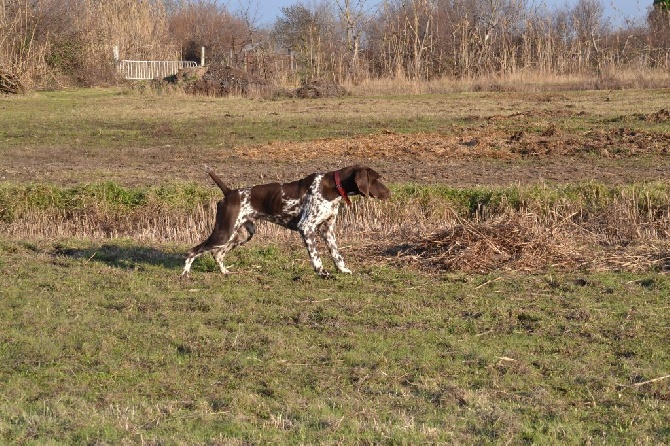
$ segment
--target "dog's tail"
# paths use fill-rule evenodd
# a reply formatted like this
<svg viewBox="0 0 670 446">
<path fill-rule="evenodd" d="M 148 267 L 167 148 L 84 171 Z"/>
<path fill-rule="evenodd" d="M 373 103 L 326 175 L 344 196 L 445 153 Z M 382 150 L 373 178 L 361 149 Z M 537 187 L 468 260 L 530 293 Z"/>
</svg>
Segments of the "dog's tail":
<svg viewBox="0 0 670 446">
<path fill-rule="evenodd" d="M 222 191 L 225 196 L 227 194 L 232 190 L 228 187 L 227 187 L 214 171 L 211 167 L 207 166 L 204 166 L 206 171 L 212 179 Z"/>
</svg>

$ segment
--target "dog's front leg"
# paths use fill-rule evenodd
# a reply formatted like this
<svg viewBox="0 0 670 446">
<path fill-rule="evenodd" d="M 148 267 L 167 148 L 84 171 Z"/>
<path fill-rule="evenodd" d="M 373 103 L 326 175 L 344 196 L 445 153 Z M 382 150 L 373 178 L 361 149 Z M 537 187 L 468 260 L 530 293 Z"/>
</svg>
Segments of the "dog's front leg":
<svg viewBox="0 0 670 446">
<path fill-rule="evenodd" d="M 315 271 L 321 278 L 331 278 L 330 274 L 323 268 L 323 264 L 318 253 L 316 242 L 316 232 L 323 220 L 319 215 L 321 210 L 319 208 L 318 203 L 314 201 L 312 196 L 308 196 L 303 206 L 300 220 L 295 228 L 300 234 L 307 250 L 312 264 Z"/>
<path fill-rule="evenodd" d="M 325 241 L 329 249 L 333 261 L 340 272 L 348 274 L 352 274 L 352 271 L 345 266 L 345 263 L 343 258 L 339 252 L 335 235 L 336 215 L 323 222 L 321 226 L 321 234 Z"/>
<path fill-rule="evenodd" d="M 323 265 L 317 250 L 316 243 L 315 230 L 312 228 L 305 229 L 298 229 L 301 235 L 304 243 L 308 252 L 311 262 L 315 271 L 320 277 L 325 278 L 329 278 L 330 274 L 325 270 L 323 269 Z"/>
</svg>

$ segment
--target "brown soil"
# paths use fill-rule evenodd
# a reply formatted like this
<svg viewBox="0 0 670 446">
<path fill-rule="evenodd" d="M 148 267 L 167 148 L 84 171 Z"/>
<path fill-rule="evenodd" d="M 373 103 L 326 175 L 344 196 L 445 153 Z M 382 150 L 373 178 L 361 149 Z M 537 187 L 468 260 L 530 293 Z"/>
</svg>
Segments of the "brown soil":
<svg viewBox="0 0 670 446">
<path fill-rule="evenodd" d="M 282 176 L 281 167 L 288 159 L 294 165 L 296 159 L 307 167 L 313 164 L 323 168 L 332 168 L 338 165 L 358 162 L 373 165 L 393 182 L 447 183 L 459 186 L 484 185 L 498 185 L 547 181 L 559 183 L 592 180 L 608 183 L 623 183 L 667 178 L 670 171 L 670 135 L 628 131 L 623 128 L 608 132 L 600 131 L 579 136 L 566 135 L 551 126 L 538 136 L 520 133 L 506 134 L 495 131 L 482 131 L 474 135 L 412 134 L 408 135 L 392 134 L 369 136 L 345 140 L 328 140 L 306 143 L 275 143 L 241 149 L 237 153 L 239 159 L 266 163 L 270 169 L 267 175 L 273 175 L 272 167 L 278 170 L 277 176 Z"/>
<path fill-rule="evenodd" d="M 129 185 L 163 183 L 167 181 L 194 181 L 208 184 L 208 178 L 203 172 L 203 164 L 213 166 L 231 186 L 297 179 L 312 171 L 325 171 L 356 163 L 370 165 L 383 174 L 388 182 L 440 183 L 461 187 L 480 185 L 530 184 L 544 181 L 562 183 L 594 180 L 608 184 L 670 179 L 670 134 L 631 131 L 624 128 L 609 131 L 599 130 L 580 135 L 567 134 L 551 127 L 538 134 L 505 133 L 492 129 L 486 129 L 468 134 L 461 130 L 462 134 L 398 134 L 390 133 L 347 139 L 330 139 L 311 142 L 277 142 L 240 148 L 120 148 L 114 151 L 83 150 L 79 148 L 44 151 L 22 148 L 19 153 L 4 153 L 0 179 L 16 181 L 43 181 L 62 184 L 69 184 L 107 180 Z"/>
</svg>

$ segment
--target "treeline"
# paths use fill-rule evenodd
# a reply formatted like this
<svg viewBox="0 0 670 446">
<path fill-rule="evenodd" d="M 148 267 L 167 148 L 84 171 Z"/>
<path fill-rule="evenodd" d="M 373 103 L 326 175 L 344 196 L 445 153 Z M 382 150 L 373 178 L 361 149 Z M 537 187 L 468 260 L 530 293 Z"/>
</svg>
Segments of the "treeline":
<svg viewBox="0 0 670 446">
<path fill-rule="evenodd" d="M 618 70 L 661 71 L 670 69 L 670 11 L 665 0 L 655 0 L 645 20 L 614 27 L 606 18 L 602 0 L 578 0 L 575 5 L 549 10 L 529 0 L 342 0 L 316 2 L 299 2 L 285 8 L 271 25 L 259 26 L 252 0 L 247 8 L 232 12 L 221 2 L 209 0 L 1 0 L 0 5 L 0 81 L 20 85 L 22 89 L 54 88 L 71 85 L 103 85 L 118 82 L 112 47 L 118 47 L 121 58 L 145 60 L 185 59 L 199 61 L 201 48 L 205 47 L 207 62 L 230 65 L 278 84 L 320 78 L 341 82 L 381 78 L 430 79 L 442 78 L 467 79 L 528 73 L 543 75 L 585 75 L 605 76 Z"/>
</svg>

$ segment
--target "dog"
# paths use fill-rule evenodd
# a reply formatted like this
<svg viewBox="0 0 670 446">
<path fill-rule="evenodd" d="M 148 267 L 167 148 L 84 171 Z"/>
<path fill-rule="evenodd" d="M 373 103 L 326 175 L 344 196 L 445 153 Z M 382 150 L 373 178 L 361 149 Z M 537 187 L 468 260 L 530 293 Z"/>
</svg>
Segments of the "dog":
<svg viewBox="0 0 670 446">
<path fill-rule="evenodd" d="M 380 199 L 390 198 L 390 190 L 380 181 L 381 175 L 369 167 L 354 164 L 339 170 L 325 173 L 313 173 L 299 180 L 286 183 L 271 183 L 233 190 L 226 186 L 211 168 L 207 168 L 207 172 L 224 194 L 224 198 L 218 202 L 213 232 L 206 240 L 189 250 L 182 275 L 188 278 L 192 262 L 203 253 L 212 252 L 222 274 L 230 273 L 222 261 L 228 251 L 251 240 L 256 231 L 255 220 L 262 219 L 299 232 L 306 247 L 314 270 L 321 278 L 329 278 L 330 274 L 324 268 L 316 247 L 316 233 L 320 234 L 327 244 L 338 272 L 351 274 L 339 252 L 334 232 L 340 201 L 351 204 L 349 196 L 358 195 Z"/>
</svg>

